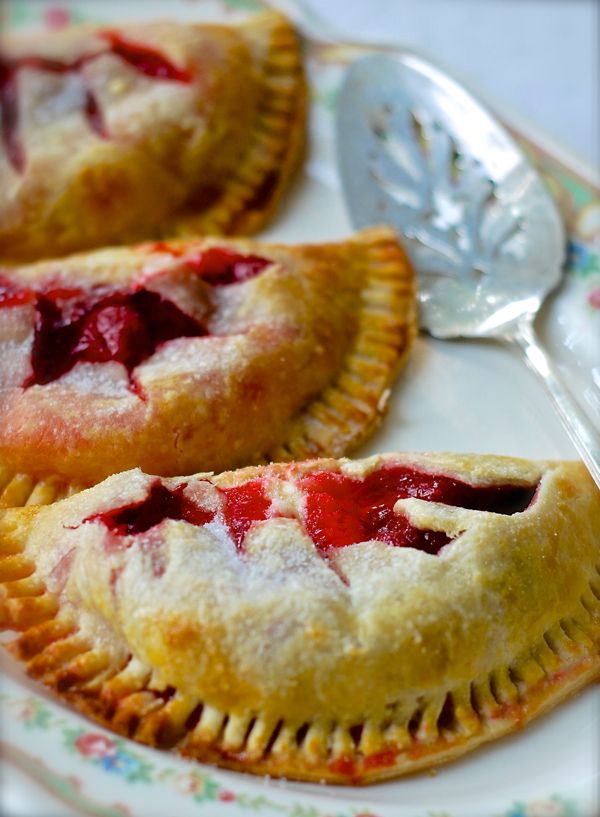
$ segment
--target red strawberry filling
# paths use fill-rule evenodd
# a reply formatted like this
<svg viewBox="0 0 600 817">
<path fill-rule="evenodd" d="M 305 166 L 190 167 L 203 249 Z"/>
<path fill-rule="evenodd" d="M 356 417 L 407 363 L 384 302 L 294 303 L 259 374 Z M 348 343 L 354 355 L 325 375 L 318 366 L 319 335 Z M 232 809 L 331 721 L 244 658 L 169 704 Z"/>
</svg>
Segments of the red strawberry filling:
<svg viewBox="0 0 600 817">
<path fill-rule="evenodd" d="M 371 473 L 365 479 L 358 479 L 334 472 L 320 472 L 302 477 L 299 483 L 306 496 L 305 523 L 307 531 L 319 549 L 327 550 L 370 540 L 378 540 L 397 547 L 411 547 L 436 555 L 450 540 L 444 532 L 418 529 L 411 524 L 407 517 L 394 513 L 393 506 L 400 499 L 412 497 L 470 509 L 510 514 L 526 510 L 535 493 L 535 486 L 500 485 L 496 486 L 474 486 L 443 475 L 423 473 L 403 466 L 387 466 Z"/>
<path fill-rule="evenodd" d="M 108 137 L 102 112 L 96 98 L 81 71 L 87 63 L 107 53 L 116 55 L 141 74 L 154 78 L 179 82 L 190 82 L 192 78 L 188 71 L 178 67 L 154 49 L 125 40 L 118 32 L 108 31 L 100 35 L 108 42 L 108 47 L 67 62 L 35 56 L 27 56 L 12 60 L 0 57 L 0 107 L 1 135 L 8 158 L 16 171 L 23 172 L 26 158 L 22 140 L 19 134 L 19 103 L 17 87 L 17 76 L 20 69 L 31 68 L 55 74 L 75 73 L 79 76 L 84 98 L 84 113 L 90 128 L 102 138 Z"/>
<path fill-rule="evenodd" d="M 220 489 L 223 499 L 223 513 L 225 522 L 238 549 L 243 548 L 243 542 L 247 532 L 253 523 L 264 520 L 268 518 L 271 505 L 271 500 L 266 496 L 262 480 L 256 479 L 242 485 L 226 489 Z"/>
<path fill-rule="evenodd" d="M 201 322 L 186 313 L 159 293 L 143 288 L 132 290 L 97 287 L 88 291 L 77 288 L 68 289 L 50 286 L 36 290 L 19 286 L 7 278 L 0 276 L 0 308 L 35 304 L 34 337 L 31 355 L 32 374 L 25 380 L 23 387 L 47 384 L 67 373 L 79 362 L 101 363 L 115 361 L 124 365 L 130 376 L 134 368 L 151 356 L 162 343 L 181 337 L 202 337 L 209 333 Z M 226 286 L 246 281 L 262 272 L 272 261 L 252 255 L 245 256 L 226 249 L 214 247 L 185 261 L 191 272 L 215 287 Z"/>
<path fill-rule="evenodd" d="M 362 480 L 334 472 L 317 472 L 301 478 L 298 483 L 305 496 L 304 522 L 306 531 L 320 551 L 326 555 L 329 550 L 365 541 L 377 540 L 395 547 L 409 547 L 435 555 L 452 540 L 443 532 L 418 529 L 404 516 L 394 513 L 393 508 L 398 499 L 412 497 L 470 509 L 505 514 L 520 513 L 528 508 L 534 497 L 537 487 L 506 484 L 490 486 L 476 486 L 442 475 L 424 473 L 402 466 L 387 466 L 372 473 Z M 89 517 L 85 522 L 99 520 L 114 534 L 124 536 L 142 533 L 158 525 L 166 519 L 183 520 L 198 526 L 211 522 L 217 515 L 216 511 L 203 508 L 184 495 L 185 483 L 172 490 L 156 481 L 145 500 Z M 221 498 L 221 516 L 238 550 L 242 550 L 246 534 L 252 525 L 271 516 L 271 504 L 262 479 L 258 478 L 234 487 L 216 489 Z"/>
<path fill-rule="evenodd" d="M 140 502 L 88 517 L 84 522 L 99 520 L 113 533 L 120 536 L 134 535 L 145 532 L 158 525 L 166 519 L 183 520 L 199 526 L 211 521 L 214 517 L 214 512 L 201 508 L 184 494 L 186 483 L 172 490 L 167 488 L 161 482 L 156 482 L 151 488 L 147 497 Z"/>
<path fill-rule="evenodd" d="M 106 294 L 77 291 L 66 300 L 61 291 L 52 290 L 37 295 L 34 339 L 31 356 L 32 374 L 24 383 L 25 387 L 50 383 L 69 371 L 79 362 L 97 363 L 115 361 L 124 365 L 130 375 L 133 369 L 153 354 L 160 343 L 180 337 L 198 337 L 206 334 L 205 328 L 196 320 L 157 293 L 142 289 L 136 292 L 116 291 Z"/>
<path fill-rule="evenodd" d="M 142 501 L 88 517 L 84 522 L 100 520 L 114 535 L 127 536 L 145 532 L 158 525 L 167 519 L 182 520 L 199 527 L 214 520 L 217 512 L 202 507 L 185 495 L 186 483 L 174 489 L 166 488 L 160 481 L 153 484 L 147 497 Z M 246 533 L 254 522 L 261 521 L 268 518 L 271 502 L 265 493 L 262 480 L 255 480 L 239 486 L 217 490 L 222 500 L 222 516 L 237 547 L 241 550 Z"/>
</svg>

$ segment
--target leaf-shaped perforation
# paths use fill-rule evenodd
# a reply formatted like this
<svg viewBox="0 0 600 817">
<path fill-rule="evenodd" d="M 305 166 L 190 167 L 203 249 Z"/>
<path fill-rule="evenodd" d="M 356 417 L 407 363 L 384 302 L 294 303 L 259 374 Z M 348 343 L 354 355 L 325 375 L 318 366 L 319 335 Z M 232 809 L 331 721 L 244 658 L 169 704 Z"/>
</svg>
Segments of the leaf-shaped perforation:
<svg viewBox="0 0 600 817">
<path fill-rule="evenodd" d="M 369 171 L 370 175 L 395 205 L 419 214 L 428 208 L 430 192 L 426 160 L 419 142 L 413 117 L 407 112 L 397 112 L 385 104 L 371 119 L 371 129 L 376 145 L 369 158 Z"/>
<path fill-rule="evenodd" d="M 524 227 L 518 207 L 511 207 L 510 202 L 515 198 L 507 184 L 503 194 L 505 200 L 499 207 L 494 181 L 488 177 L 480 162 L 462 152 L 459 146 L 439 122 L 432 119 L 428 112 L 416 108 L 396 110 L 384 105 L 372 118 L 371 129 L 373 144 L 369 158 L 369 173 L 384 196 L 381 205 L 391 221 L 395 217 L 407 237 L 413 240 L 413 250 L 421 274 L 446 277 L 458 277 L 477 284 L 482 277 L 493 272 L 498 255 L 507 252 L 515 235 Z"/>
</svg>

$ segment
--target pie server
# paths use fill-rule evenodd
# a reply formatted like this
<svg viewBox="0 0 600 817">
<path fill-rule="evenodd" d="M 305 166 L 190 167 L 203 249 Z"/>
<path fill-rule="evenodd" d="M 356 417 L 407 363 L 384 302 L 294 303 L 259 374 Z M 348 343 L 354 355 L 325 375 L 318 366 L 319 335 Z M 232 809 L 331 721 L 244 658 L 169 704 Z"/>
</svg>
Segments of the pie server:
<svg viewBox="0 0 600 817">
<path fill-rule="evenodd" d="M 493 338 L 518 348 L 533 371 L 540 377 L 573 444 L 600 487 L 600 436 L 588 417 L 564 388 L 555 368 L 536 338 L 534 319 L 545 297 L 561 281 L 566 239 L 559 212 L 535 170 L 510 135 L 478 101 L 440 70 L 412 53 L 397 52 L 364 56 L 349 68 L 340 94 L 336 127 L 337 149 L 344 194 L 355 228 L 384 222 L 392 225 L 404 238 L 419 277 L 421 325 L 435 338 Z"/>
</svg>

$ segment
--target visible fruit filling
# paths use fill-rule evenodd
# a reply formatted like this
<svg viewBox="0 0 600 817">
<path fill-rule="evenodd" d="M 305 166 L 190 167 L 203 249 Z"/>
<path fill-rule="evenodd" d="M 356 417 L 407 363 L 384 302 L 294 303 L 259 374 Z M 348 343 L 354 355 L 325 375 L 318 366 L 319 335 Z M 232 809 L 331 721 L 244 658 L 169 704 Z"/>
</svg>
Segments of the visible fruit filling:
<svg viewBox="0 0 600 817">
<path fill-rule="evenodd" d="M 505 514 L 524 512 L 533 500 L 537 487 L 506 484 L 487 486 L 475 486 L 447 476 L 420 472 L 407 467 L 390 465 L 373 472 L 363 479 L 353 478 L 337 472 L 323 471 L 301 477 L 298 484 L 305 497 L 304 523 L 306 531 L 321 552 L 365 541 L 377 540 L 395 547 L 409 547 L 435 555 L 452 540 L 443 532 L 416 528 L 404 515 L 394 513 L 393 508 L 398 499 L 413 498 L 476 510 Z M 244 540 L 251 526 L 272 516 L 272 503 L 266 492 L 263 479 L 258 478 L 231 488 L 215 488 L 220 498 L 220 511 L 204 508 L 185 495 L 186 483 L 170 490 L 157 480 L 152 486 L 146 498 L 141 501 L 88 517 L 84 522 L 100 520 L 114 535 L 125 536 L 144 533 L 167 519 L 182 520 L 197 526 L 212 522 L 219 514 L 238 550 L 243 550 Z"/>
<path fill-rule="evenodd" d="M 121 536 L 128 536 L 143 533 L 156 526 L 167 519 L 187 521 L 191 524 L 199 526 L 211 522 L 215 515 L 213 511 L 200 507 L 185 495 L 186 484 L 182 484 L 174 489 L 167 488 L 158 480 L 151 488 L 147 497 L 142 501 L 88 517 L 84 522 L 100 520 L 112 533 Z"/>
<path fill-rule="evenodd" d="M 220 247 L 211 247 L 194 254 L 190 254 L 187 248 L 164 242 L 158 242 L 153 244 L 143 246 L 151 252 L 159 252 L 168 254 L 175 258 L 185 258 L 185 264 L 208 283 L 216 287 L 240 283 L 249 280 L 257 275 L 274 261 L 254 255 L 243 255 L 233 250 Z"/>
<path fill-rule="evenodd" d="M 362 480 L 331 471 L 310 474 L 300 479 L 300 486 L 306 495 L 305 522 L 307 531 L 318 548 L 325 550 L 371 540 L 378 540 L 397 547 L 412 547 L 434 555 L 451 540 L 444 532 L 419 529 L 412 525 L 406 516 L 394 513 L 393 508 L 397 500 L 411 497 L 471 509 L 506 514 L 521 512 L 528 507 L 535 493 L 535 486 L 502 485 L 488 486 L 475 486 L 443 475 L 424 473 L 407 467 L 390 465 L 373 472 Z"/>
<path fill-rule="evenodd" d="M 25 67 L 55 74 L 78 74 L 84 100 L 83 111 L 90 128 L 101 138 L 108 137 L 102 112 L 94 94 L 81 70 L 86 64 L 106 54 L 114 54 L 140 73 L 153 78 L 181 82 L 190 82 L 192 78 L 189 72 L 175 65 L 155 49 L 127 41 L 118 32 L 108 31 L 99 35 L 106 41 L 108 46 L 68 62 L 31 55 L 14 59 L 0 58 L 0 111 L 2 140 L 9 160 L 16 171 L 23 172 L 26 158 L 22 139 L 19 134 L 19 104 L 17 81 L 19 71 Z"/>
<path fill-rule="evenodd" d="M 23 382 L 24 387 L 47 384 L 67 373 L 79 362 L 101 363 L 115 360 L 125 366 L 131 378 L 132 370 L 153 354 L 160 344 L 181 337 L 202 337 L 209 333 L 201 322 L 184 312 L 176 305 L 158 293 L 144 288 L 132 289 L 116 289 L 97 287 L 87 290 L 49 285 L 38 290 L 19 286 L 0 275 L 0 308 L 35 304 L 34 335 L 31 356 L 32 374 Z M 203 278 L 211 286 L 218 287 L 241 283 L 259 274 L 272 261 L 252 255 L 245 256 L 226 249 L 214 247 L 185 260 L 190 272 Z"/>
<path fill-rule="evenodd" d="M 101 521 L 114 535 L 127 536 L 143 533 L 160 524 L 167 519 L 182 520 L 194 525 L 199 526 L 209 523 L 217 516 L 217 512 L 200 506 L 184 494 L 187 484 L 183 484 L 174 489 L 167 488 L 158 480 L 152 486 L 147 497 L 142 501 L 90 516 L 83 521 Z M 262 480 L 255 480 L 238 486 L 224 489 L 216 488 L 222 500 L 222 517 L 237 548 L 241 550 L 246 533 L 254 522 L 268 518 L 271 502 L 266 495 Z"/>
<path fill-rule="evenodd" d="M 76 289 L 69 291 L 58 289 L 36 294 L 35 330 L 31 356 L 32 373 L 24 383 L 25 387 L 50 383 L 69 371 L 79 362 L 97 363 L 115 361 L 124 365 L 130 375 L 133 369 L 150 356 L 161 343 L 180 337 L 197 337 L 206 335 L 206 330 L 197 320 L 186 314 L 174 304 L 155 292 L 143 289 L 134 292 L 118 290 L 106 293 L 101 290 L 88 292 Z"/>
<path fill-rule="evenodd" d="M 242 548 L 245 535 L 253 523 L 267 519 L 270 511 L 271 501 L 266 495 L 263 484 L 259 478 L 238 486 L 220 490 L 223 496 L 223 514 L 231 535 L 238 549 Z"/>
</svg>

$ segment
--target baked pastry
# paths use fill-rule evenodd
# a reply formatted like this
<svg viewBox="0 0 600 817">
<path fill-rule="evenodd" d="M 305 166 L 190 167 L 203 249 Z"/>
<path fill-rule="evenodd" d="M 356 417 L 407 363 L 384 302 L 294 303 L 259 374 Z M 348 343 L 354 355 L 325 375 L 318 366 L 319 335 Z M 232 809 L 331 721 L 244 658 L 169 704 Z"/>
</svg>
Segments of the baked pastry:
<svg viewBox="0 0 600 817">
<path fill-rule="evenodd" d="M 51 506 L 5 510 L 0 516 L 2 611 L 5 626 L 24 631 L 9 647 L 29 671 L 90 716 L 131 738 L 235 769 L 309 780 L 362 783 L 403 774 L 456 757 L 479 744 L 517 729 L 600 674 L 600 493 L 582 465 L 484 456 L 391 454 L 358 461 L 329 459 L 245 469 L 223 474 L 164 479 L 133 471 L 116 475 L 97 486 Z"/>
<path fill-rule="evenodd" d="M 175 234 L 249 234 L 260 228 L 273 212 L 301 155 L 304 136 L 306 96 L 298 39 L 289 23 L 277 13 L 265 13 L 238 25 L 186 25 L 173 22 L 134 23 L 110 29 L 84 27 L 5 42 L 0 62 L 0 259 L 22 262 L 66 254 L 78 250 Z"/>
<path fill-rule="evenodd" d="M 296 247 L 212 239 L 140 245 L 132 248 L 113 248 L 5 270 L 0 281 L 0 459 L 6 471 L 5 482 L 53 475 L 90 486 L 110 474 L 136 466 L 161 475 L 187 474 L 202 470 L 221 470 L 263 461 L 343 454 L 370 433 L 385 411 L 390 385 L 415 335 L 415 300 L 413 272 L 390 228 L 369 229 L 344 242 Z"/>
</svg>

